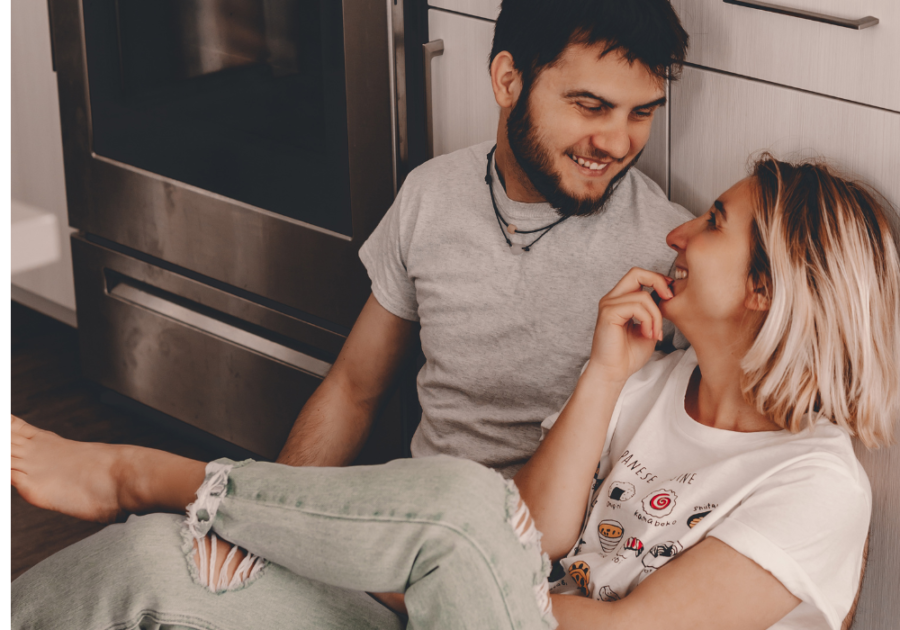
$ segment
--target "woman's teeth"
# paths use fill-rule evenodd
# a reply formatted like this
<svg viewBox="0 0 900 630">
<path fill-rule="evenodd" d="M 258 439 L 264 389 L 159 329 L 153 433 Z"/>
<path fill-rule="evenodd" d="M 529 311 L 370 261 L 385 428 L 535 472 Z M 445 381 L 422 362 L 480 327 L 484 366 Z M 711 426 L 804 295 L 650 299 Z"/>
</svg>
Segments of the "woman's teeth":
<svg viewBox="0 0 900 630">
<path fill-rule="evenodd" d="M 688 274 L 687 270 L 679 268 L 675 268 L 675 280 L 678 280 L 686 278 Z"/>
<path fill-rule="evenodd" d="M 570 159 L 582 166 L 591 170 L 601 170 L 605 169 L 609 163 L 603 164 L 587 160 L 573 155 L 569 155 Z"/>
</svg>

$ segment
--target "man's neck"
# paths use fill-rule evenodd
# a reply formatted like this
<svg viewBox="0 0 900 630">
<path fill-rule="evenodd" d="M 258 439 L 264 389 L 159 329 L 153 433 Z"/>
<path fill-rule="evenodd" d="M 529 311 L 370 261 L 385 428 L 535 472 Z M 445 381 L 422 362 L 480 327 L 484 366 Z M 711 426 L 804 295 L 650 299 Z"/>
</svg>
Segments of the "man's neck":
<svg viewBox="0 0 900 630">
<path fill-rule="evenodd" d="M 498 135 L 497 146 L 495 153 L 495 164 L 498 176 L 510 200 L 525 203 L 541 203 L 547 201 L 535 189 L 519 165 L 511 149 L 505 136 L 506 132 L 505 127 L 501 126 L 501 130 Z"/>
</svg>

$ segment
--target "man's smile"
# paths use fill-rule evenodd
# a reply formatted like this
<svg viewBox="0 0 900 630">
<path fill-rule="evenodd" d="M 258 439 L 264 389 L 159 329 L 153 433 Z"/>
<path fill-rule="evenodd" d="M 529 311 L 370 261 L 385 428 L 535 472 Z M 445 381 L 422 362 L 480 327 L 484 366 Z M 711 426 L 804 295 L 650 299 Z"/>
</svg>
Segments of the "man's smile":
<svg viewBox="0 0 900 630">
<path fill-rule="evenodd" d="M 601 162 L 588 158 L 586 158 L 572 154 L 566 154 L 580 169 L 585 175 L 595 176 L 604 174 L 613 160 Z"/>
</svg>

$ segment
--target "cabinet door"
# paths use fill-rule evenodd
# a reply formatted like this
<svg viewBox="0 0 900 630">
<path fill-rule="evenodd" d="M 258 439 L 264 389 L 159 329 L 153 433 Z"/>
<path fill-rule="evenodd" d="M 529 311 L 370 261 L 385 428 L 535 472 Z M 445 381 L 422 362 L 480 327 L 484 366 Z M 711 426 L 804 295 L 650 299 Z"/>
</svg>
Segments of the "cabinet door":
<svg viewBox="0 0 900 630">
<path fill-rule="evenodd" d="M 859 19 L 870 16 L 880 19 L 877 25 L 859 30 L 728 3 L 721 0 L 671 0 L 690 36 L 688 61 L 703 66 L 897 111 L 900 105 L 900 1 L 890 0 L 765 0 L 767 4 L 841 18 Z"/>
<path fill-rule="evenodd" d="M 897 208 L 900 203 L 900 114 L 702 70 L 686 68 L 682 80 L 672 85 L 671 198 L 698 214 L 705 212 L 717 196 L 746 174 L 749 155 L 766 148 L 782 159 L 818 156 L 826 158 L 845 172 L 873 185 Z M 867 472 L 873 491 L 873 515 L 868 565 L 855 628 L 882 630 L 893 629 L 900 614 L 898 567 L 900 563 L 900 505 L 895 498 L 900 494 L 900 447 L 870 451 L 856 444 L 857 455 Z"/>
<path fill-rule="evenodd" d="M 431 7 L 440 8 L 459 13 L 480 17 L 491 20 L 496 20 L 500 11 L 501 0 L 429 0 L 428 5 Z"/>
<path fill-rule="evenodd" d="M 430 40 L 444 40 L 444 53 L 432 60 L 432 94 L 434 149 L 435 155 L 445 154 L 477 143 L 496 138 L 499 110 L 492 91 L 488 65 L 493 35 L 494 22 L 431 9 L 428 18 Z"/>
<path fill-rule="evenodd" d="M 717 195 L 746 175 L 749 156 L 766 149 L 781 159 L 822 156 L 849 175 L 860 178 L 875 187 L 896 206 L 900 201 L 900 114 L 740 78 L 688 67 L 684 69 L 682 79 L 672 84 L 671 197 L 697 214 L 705 212 Z"/>
</svg>

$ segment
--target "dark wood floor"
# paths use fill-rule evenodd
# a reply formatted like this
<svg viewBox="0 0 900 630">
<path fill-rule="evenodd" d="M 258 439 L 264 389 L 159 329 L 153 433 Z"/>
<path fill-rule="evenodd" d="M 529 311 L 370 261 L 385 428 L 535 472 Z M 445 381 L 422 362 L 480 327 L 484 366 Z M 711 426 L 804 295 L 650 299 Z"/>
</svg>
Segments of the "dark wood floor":
<svg viewBox="0 0 900 630">
<path fill-rule="evenodd" d="M 221 455 L 121 409 L 101 403 L 101 390 L 80 376 L 77 331 L 68 326 L 13 302 L 11 308 L 11 412 L 39 428 L 53 431 L 65 437 L 85 441 L 137 444 L 165 450 L 185 456 L 208 461 Z M 28 505 L 13 489 L 11 505 L 11 566 L 13 579 L 48 556 L 102 529 L 103 525 L 84 522 Z"/>
</svg>

